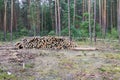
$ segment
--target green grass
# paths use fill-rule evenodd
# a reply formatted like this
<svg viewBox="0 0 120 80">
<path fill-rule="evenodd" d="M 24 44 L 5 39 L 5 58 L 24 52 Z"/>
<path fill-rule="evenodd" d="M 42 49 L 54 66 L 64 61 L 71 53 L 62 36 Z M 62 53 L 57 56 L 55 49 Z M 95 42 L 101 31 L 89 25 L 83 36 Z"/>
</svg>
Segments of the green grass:
<svg viewBox="0 0 120 80">
<path fill-rule="evenodd" d="M 105 54 L 101 54 L 101 57 L 108 59 L 119 59 L 120 61 L 120 54 L 118 53 L 103 53 Z"/>
<path fill-rule="evenodd" d="M 113 65 L 109 64 L 110 65 L 104 65 L 97 69 L 100 70 L 102 72 L 115 73 L 120 73 L 120 66 Z"/>
<path fill-rule="evenodd" d="M 28 63 L 30 64 L 25 64 L 25 68 L 34 68 L 34 63 Z"/>
<path fill-rule="evenodd" d="M 5 73 L 1 68 L 0 70 L 0 80 L 17 80 L 16 76 L 12 74 L 10 75 L 9 76 L 6 71 Z"/>
</svg>

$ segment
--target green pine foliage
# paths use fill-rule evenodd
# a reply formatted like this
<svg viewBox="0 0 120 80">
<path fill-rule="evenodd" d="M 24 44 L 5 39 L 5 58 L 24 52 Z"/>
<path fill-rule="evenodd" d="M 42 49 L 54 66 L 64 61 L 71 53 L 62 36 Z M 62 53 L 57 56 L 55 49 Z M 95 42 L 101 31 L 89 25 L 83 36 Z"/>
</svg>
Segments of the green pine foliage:
<svg viewBox="0 0 120 80">
<path fill-rule="evenodd" d="M 107 33 L 107 38 L 114 39 L 118 39 L 119 36 L 116 28 L 112 28 L 111 33 L 109 33 L 111 32 Z"/>
<path fill-rule="evenodd" d="M 74 27 L 71 27 L 71 36 L 74 37 L 81 37 L 81 33 L 80 30 Z M 66 29 L 63 29 L 61 33 L 62 33 L 62 36 L 68 36 L 69 34 L 68 28 L 64 28 Z"/>
<path fill-rule="evenodd" d="M 48 34 L 48 35 L 53 36 L 55 35 L 55 31 L 50 31 Z"/>
</svg>

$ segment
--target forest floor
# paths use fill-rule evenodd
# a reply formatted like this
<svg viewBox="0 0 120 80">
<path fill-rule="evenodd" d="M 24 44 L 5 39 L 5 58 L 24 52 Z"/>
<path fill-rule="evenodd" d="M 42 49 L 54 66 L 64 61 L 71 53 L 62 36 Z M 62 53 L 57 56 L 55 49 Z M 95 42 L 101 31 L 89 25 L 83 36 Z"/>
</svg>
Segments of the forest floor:
<svg viewBox="0 0 120 80">
<path fill-rule="evenodd" d="M 95 51 L 83 51 L 63 50 L 46 50 L 28 49 L 17 50 L 10 48 L 14 46 L 12 43 L 0 43 L 0 80 L 120 80 L 120 45 L 116 42 L 99 42 L 101 41 L 97 42 L 95 46 L 91 46 L 99 49 Z M 81 47 L 92 47 L 88 44 L 90 43 L 82 42 L 78 42 L 78 45 Z"/>
</svg>

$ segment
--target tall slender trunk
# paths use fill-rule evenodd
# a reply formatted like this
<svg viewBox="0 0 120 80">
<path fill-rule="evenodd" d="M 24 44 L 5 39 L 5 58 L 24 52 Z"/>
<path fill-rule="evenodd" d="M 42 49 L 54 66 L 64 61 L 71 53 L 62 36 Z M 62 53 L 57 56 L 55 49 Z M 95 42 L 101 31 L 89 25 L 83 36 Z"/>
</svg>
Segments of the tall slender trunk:
<svg viewBox="0 0 120 80">
<path fill-rule="evenodd" d="M 103 2 L 104 4 L 103 0 L 101 0 L 101 24 L 102 36 L 103 38 L 103 20 L 104 22 L 103 18 L 104 20 L 103 15 L 103 11 L 104 13 L 103 8 L 104 8 L 103 5 L 104 7 Z"/>
<path fill-rule="evenodd" d="M 115 0 L 114 0 L 113 4 L 112 8 L 113 6 L 113 26 L 116 26 L 116 7 Z M 118 4 L 119 4 L 119 3 L 118 2 Z"/>
<path fill-rule="evenodd" d="M 30 0 L 27 0 L 28 5 L 27 14 L 27 25 L 28 29 L 31 29 L 31 23 L 30 25 L 31 20 L 29 16 L 30 16 Z"/>
<path fill-rule="evenodd" d="M 105 39 L 106 33 L 106 25 L 107 27 L 106 23 L 107 19 L 106 21 L 106 0 L 104 0 L 103 5 L 103 36 Z"/>
<path fill-rule="evenodd" d="M 117 21 L 118 25 L 118 29 L 119 39 L 119 44 L 120 42 L 120 17 L 118 17 L 118 23 Z M 120 16 L 120 1 L 118 0 L 118 8 L 117 13 L 118 11 L 118 16 Z"/>
<path fill-rule="evenodd" d="M 7 21 L 6 23 L 7 19 L 6 21 L 7 15 L 6 16 L 7 12 L 6 14 L 7 8 L 7 0 L 4 0 L 4 39 L 6 42 L 6 27 Z"/>
<path fill-rule="evenodd" d="M 70 41 L 71 39 L 71 35 L 70 22 L 70 0 L 68 0 L 68 24 L 69 36 Z"/>
<path fill-rule="evenodd" d="M 53 31 L 55 27 L 54 26 L 53 14 L 52 7 L 52 0 L 48 0 L 51 2 L 49 2 L 50 8 L 50 12 L 52 25 L 52 29 Z"/>
<path fill-rule="evenodd" d="M 88 0 L 88 7 L 89 19 L 89 34 L 90 40 L 92 43 L 92 34 L 91 21 L 91 0 Z"/>
<path fill-rule="evenodd" d="M 74 10 L 73 21 L 73 25 L 75 28 L 75 22 L 76 10 L 76 0 L 74 0 Z M 70 1 L 68 4 L 70 5 Z M 69 7 L 69 6 L 68 5 L 68 7 Z"/>
<path fill-rule="evenodd" d="M 113 27 L 113 20 L 112 22 L 113 19 L 112 15 L 113 17 L 113 11 L 112 7 L 113 5 L 113 1 L 111 0 L 111 21 L 110 19 L 111 25 L 111 31 Z"/>
<path fill-rule="evenodd" d="M 84 12 L 85 14 L 88 10 L 88 3 L 87 5 L 88 0 L 83 0 L 85 1 L 84 4 Z M 87 17 L 88 16 L 84 16 L 84 20 L 86 21 Z"/>
<path fill-rule="evenodd" d="M 41 15 L 42 19 L 41 23 L 42 21 L 41 26 L 41 31 L 43 31 L 44 21 L 44 9 L 43 11 L 44 7 L 43 5 L 42 8 L 42 17 Z M 43 4 L 44 6 L 44 3 Z"/>
<path fill-rule="evenodd" d="M 101 18 L 101 0 L 99 0 L 99 23 L 101 27 L 102 25 L 102 24 L 101 21 L 102 23 Z M 102 31 L 102 28 L 101 29 Z"/>
<path fill-rule="evenodd" d="M 15 30 L 17 30 L 17 19 L 16 10 L 16 6 L 14 5 L 13 6 L 13 21 L 14 19 L 13 24 L 14 22 L 13 27 L 14 25 Z M 15 0 L 14 1 L 14 3 L 13 4 L 15 4 Z"/>
<path fill-rule="evenodd" d="M 55 0 L 55 23 L 56 31 L 56 35 L 58 35 L 58 24 L 57 11 L 57 0 Z"/>
<path fill-rule="evenodd" d="M 94 33 L 93 31 L 94 35 L 94 42 L 96 42 L 96 0 L 94 0 L 94 31 L 93 29 Z"/>
<path fill-rule="evenodd" d="M 44 10 L 44 30 L 47 30 L 47 16 L 46 11 L 47 7 L 45 5 Z M 49 31 L 49 30 L 48 29 L 48 31 Z"/>
<path fill-rule="evenodd" d="M 84 4 L 84 11 L 86 14 L 87 10 L 87 0 L 83 0 L 85 1 Z M 86 20 L 86 17 L 85 18 Z"/>
<path fill-rule="evenodd" d="M 82 11 L 83 15 L 82 16 L 83 18 L 82 19 L 84 22 L 84 18 L 85 6 L 85 0 L 82 0 L 82 8 L 83 6 Z"/>
<path fill-rule="evenodd" d="M 57 35 L 61 36 L 61 24 L 60 11 L 60 2 L 61 1 L 57 0 L 58 10 L 58 32 L 59 34 Z"/>
<path fill-rule="evenodd" d="M 106 33 L 105 31 L 105 37 L 108 30 L 109 22 L 109 15 L 108 14 L 110 13 L 107 6 L 108 5 L 107 2 L 106 0 L 106 31 L 105 29 Z"/>
<path fill-rule="evenodd" d="M 38 30 L 36 30 L 38 37 L 40 34 L 40 4 L 39 0 L 36 0 L 37 9 L 36 7 L 37 15 L 37 26 L 36 24 L 37 28 L 36 29 Z"/>
<path fill-rule="evenodd" d="M 3 26 L 2 25 L 2 19 L 3 19 L 1 15 L 2 14 L 2 10 L 0 10 L 0 28 L 1 30 Z"/>
<path fill-rule="evenodd" d="M 12 42 L 12 38 L 13 34 L 12 35 L 13 29 L 13 0 L 11 0 L 11 40 Z"/>
</svg>

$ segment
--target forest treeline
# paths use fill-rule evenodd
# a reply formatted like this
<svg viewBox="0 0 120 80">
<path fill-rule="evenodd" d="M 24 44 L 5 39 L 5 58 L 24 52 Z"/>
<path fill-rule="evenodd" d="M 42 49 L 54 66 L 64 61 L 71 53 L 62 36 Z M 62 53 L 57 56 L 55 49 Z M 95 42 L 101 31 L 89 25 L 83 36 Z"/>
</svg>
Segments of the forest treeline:
<svg viewBox="0 0 120 80">
<path fill-rule="evenodd" d="M 77 38 L 83 38 L 81 37 L 88 38 L 89 36 L 90 40 L 96 41 L 96 38 L 102 38 L 119 39 L 120 41 L 120 1 L 118 0 L 0 0 L 0 40 L 11 40 L 16 39 L 22 36 L 44 36 L 48 35 L 67 36 Z"/>
</svg>

